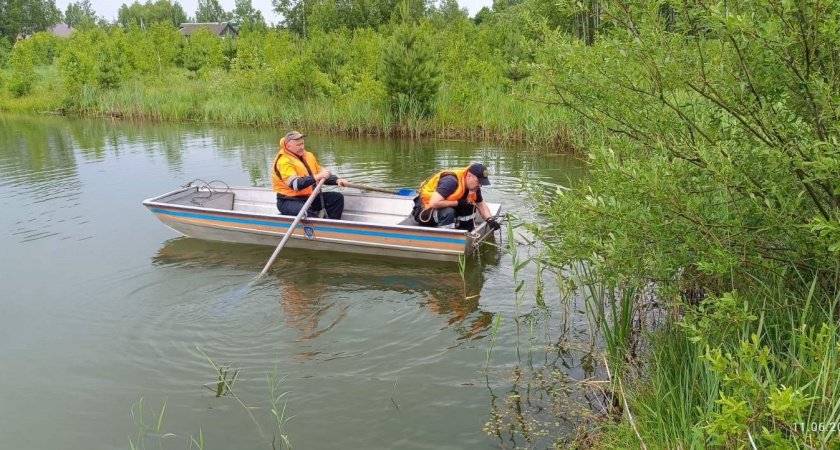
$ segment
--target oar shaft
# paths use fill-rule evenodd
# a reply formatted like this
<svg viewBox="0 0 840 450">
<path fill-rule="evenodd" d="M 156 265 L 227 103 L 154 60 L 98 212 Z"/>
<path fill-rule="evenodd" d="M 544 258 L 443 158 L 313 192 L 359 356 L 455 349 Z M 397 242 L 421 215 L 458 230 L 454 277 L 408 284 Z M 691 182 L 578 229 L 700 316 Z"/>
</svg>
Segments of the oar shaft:
<svg viewBox="0 0 840 450">
<path fill-rule="evenodd" d="M 396 191 L 387 189 L 376 187 L 365 185 L 351 183 L 347 183 L 346 186 L 348 187 L 378 192 L 390 194 L 394 195 Z"/>
<path fill-rule="evenodd" d="M 314 200 L 318 195 L 325 180 L 322 180 L 318 182 L 312 193 L 304 204 L 297 216 L 295 218 L 290 227 L 262 271 L 259 276 L 263 276 L 268 270 L 298 225 Z"/>
</svg>

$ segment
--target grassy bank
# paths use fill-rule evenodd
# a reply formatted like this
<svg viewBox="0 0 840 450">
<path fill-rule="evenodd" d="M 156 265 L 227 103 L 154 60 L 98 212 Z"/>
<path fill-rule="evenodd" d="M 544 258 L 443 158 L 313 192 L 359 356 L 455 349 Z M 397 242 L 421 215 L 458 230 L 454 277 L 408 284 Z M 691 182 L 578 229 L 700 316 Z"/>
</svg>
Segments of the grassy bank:
<svg viewBox="0 0 840 450">
<path fill-rule="evenodd" d="M 208 79 L 196 79 L 187 70 L 171 69 L 162 80 L 133 78 L 114 90 L 87 85 L 81 92 L 77 102 L 70 106 L 62 86 L 62 80 L 55 65 L 38 67 L 36 82 L 30 95 L 15 98 L 7 93 L 0 95 L 0 110 L 21 113 L 65 112 L 87 116 L 163 121 L 181 121 L 258 126 L 282 126 L 352 135 L 447 138 L 516 143 L 573 152 L 573 134 L 569 124 L 577 121 L 563 110 L 535 103 L 516 95 L 497 90 L 480 99 L 463 102 L 445 91 L 440 92 L 434 104 L 433 114 L 428 117 L 408 112 L 401 118 L 394 115 L 388 108 L 369 99 L 350 96 L 334 98 L 286 99 L 247 89 L 231 76 L 220 70 Z"/>
</svg>

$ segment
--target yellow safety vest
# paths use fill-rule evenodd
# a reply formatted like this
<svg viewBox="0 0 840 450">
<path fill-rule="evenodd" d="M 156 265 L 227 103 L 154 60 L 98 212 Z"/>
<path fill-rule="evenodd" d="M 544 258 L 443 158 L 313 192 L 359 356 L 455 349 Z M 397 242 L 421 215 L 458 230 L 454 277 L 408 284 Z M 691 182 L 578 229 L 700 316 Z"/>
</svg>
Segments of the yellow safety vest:
<svg viewBox="0 0 840 450">
<path fill-rule="evenodd" d="M 455 192 L 449 196 L 444 200 L 451 201 L 457 201 L 463 196 L 466 189 L 465 176 L 469 168 L 461 170 L 445 170 L 435 174 L 421 184 L 419 193 L 425 210 L 428 209 L 430 200 L 437 189 L 440 178 L 445 175 L 455 175 L 458 181 L 458 186 Z M 475 192 L 471 192 L 468 198 L 474 202 L 478 199 Z"/>
<path fill-rule="evenodd" d="M 285 142 L 285 137 L 280 142 L 280 150 L 274 160 L 272 174 L 272 185 L 275 192 L 281 195 L 289 197 L 309 197 L 315 186 L 310 186 L 304 189 L 296 191 L 289 185 L 284 177 L 282 168 L 286 165 L 291 164 L 294 169 L 296 176 L 300 177 L 313 176 L 322 170 L 313 154 L 305 151 L 301 158 L 286 149 Z M 312 172 L 307 171 L 307 165 Z"/>
</svg>

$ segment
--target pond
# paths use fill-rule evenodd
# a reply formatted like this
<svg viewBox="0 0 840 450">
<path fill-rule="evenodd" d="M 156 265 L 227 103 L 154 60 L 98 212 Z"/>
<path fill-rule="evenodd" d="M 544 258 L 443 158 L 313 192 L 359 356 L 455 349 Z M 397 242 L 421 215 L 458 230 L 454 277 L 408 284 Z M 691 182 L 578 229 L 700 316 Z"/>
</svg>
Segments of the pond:
<svg viewBox="0 0 840 450">
<path fill-rule="evenodd" d="M 594 371 L 585 350 L 590 338 L 580 304 L 564 302 L 552 275 L 541 275 L 544 307 L 538 306 L 537 269 L 532 263 L 516 274 L 506 234 L 468 260 L 463 276 L 457 263 L 430 263 L 285 249 L 265 279 L 219 314 L 218 304 L 261 271 L 273 248 L 217 243 L 182 237 L 159 222 L 140 202 L 194 180 L 221 180 L 230 185 L 270 186 L 269 166 L 285 129 L 228 128 L 189 124 L 132 123 L 59 117 L 0 116 L 0 337 L 0 431 L 4 448 L 43 449 L 187 448 L 202 435 L 205 449 L 262 448 L 281 447 L 279 422 L 272 414 L 271 377 L 276 377 L 277 408 L 287 420 L 281 429 L 295 448 L 470 449 L 521 447 L 544 448 L 575 426 L 574 410 L 589 408 L 572 387 Z M 306 145 L 324 165 L 353 182 L 397 189 L 415 187 L 432 172 L 480 161 L 489 167 L 492 185 L 485 189 L 484 198 L 529 222 L 541 221 L 520 182 L 523 178 L 552 190 L 586 175 L 582 163 L 571 157 L 462 141 L 414 141 L 340 137 L 310 133 Z M 521 262 L 535 251 L 523 244 L 529 235 L 517 227 L 515 253 Z M 233 387 L 219 387 L 220 373 Z M 526 282 L 517 294 L 517 281 Z"/>
</svg>

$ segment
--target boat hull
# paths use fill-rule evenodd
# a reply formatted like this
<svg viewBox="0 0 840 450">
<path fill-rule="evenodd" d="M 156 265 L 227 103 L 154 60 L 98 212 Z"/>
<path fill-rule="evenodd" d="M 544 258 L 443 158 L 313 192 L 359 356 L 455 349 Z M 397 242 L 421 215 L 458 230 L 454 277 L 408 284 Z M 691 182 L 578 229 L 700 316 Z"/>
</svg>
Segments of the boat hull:
<svg viewBox="0 0 840 450">
<path fill-rule="evenodd" d="M 414 203 L 409 199 L 375 194 L 345 193 L 345 221 L 305 217 L 294 231 L 286 246 L 292 248 L 392 257 L 446 261 L 456 261 L 461 257 L 469 254 L 492 232 L 482 221 L 473 232 L 416 226 L 408 216 Z M 183 235 L 206 240 L 271 246 L 276 247 L 289 229 L 295 217 L 276 214 L 275 195 L 270 189 L 252 188 L 228 188 L 221 190 L 191 187 L 172 192 L 144 201 L 144 205 L 164 224 Z M 493 213 L 498 215 L 499 205 L 490 205 Z"/>
</svg>

